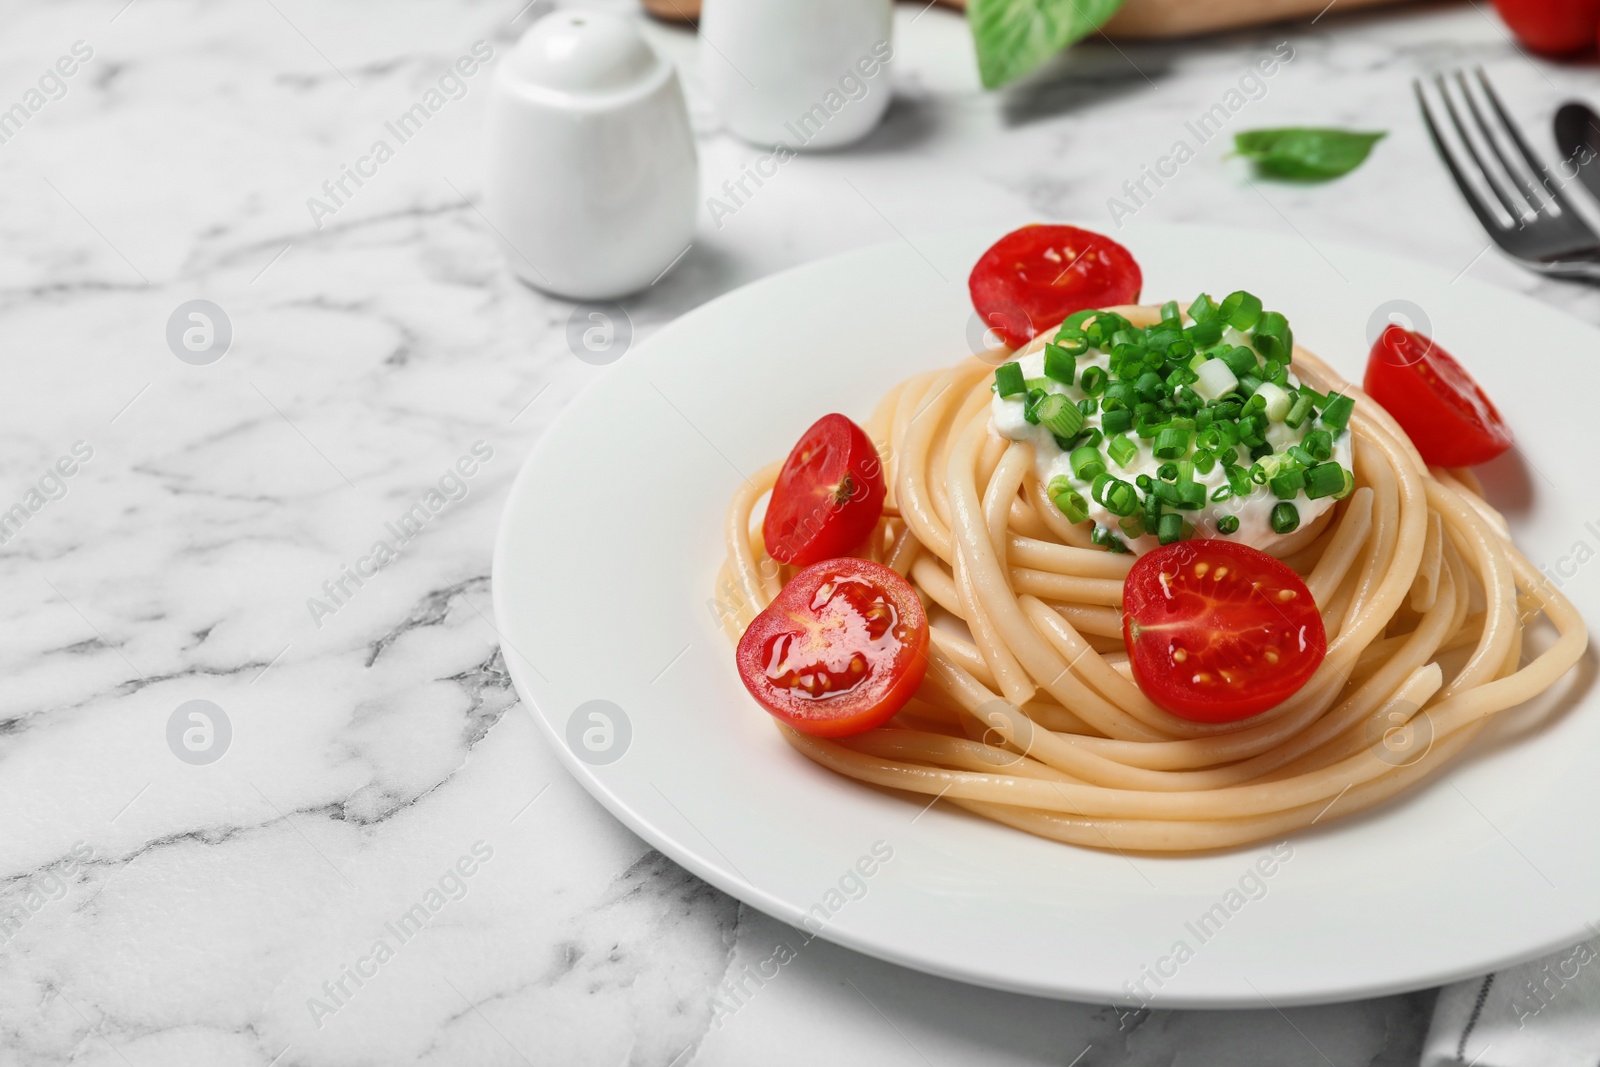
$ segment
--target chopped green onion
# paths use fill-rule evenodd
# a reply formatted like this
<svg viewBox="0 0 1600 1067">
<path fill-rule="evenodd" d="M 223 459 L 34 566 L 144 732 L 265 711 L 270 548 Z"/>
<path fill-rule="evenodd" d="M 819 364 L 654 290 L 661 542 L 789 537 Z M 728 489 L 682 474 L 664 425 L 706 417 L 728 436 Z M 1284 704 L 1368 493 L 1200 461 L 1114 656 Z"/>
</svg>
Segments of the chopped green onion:
<svg viewBox="0 0 1600 1067">
<path fill-rule="evenodd" d="M 1343 499 L 1348 496 L 1354 490 L 1354 483 L 1353 472 L 1345 468 L 1341 468 L 1343 484 L 1341 489 L 1335 495 L 1335 499 Z"/>
<path fill-rule="evenodd" d="M 1093 499 L 1115 515 L 1122 516 L 1130 515 L 1138 507 L 1139 501 L 1137 490 L 1133 484 L 1105 473 L 1095 476 L 1092 491 Z"/>
<path fill-rule="evenodd" d="M 1225 514 L 1218 518 L 1216 524 L 1218 532 L 1224 535 L 1230 535 L 1238 531 L 1239 525 L 1239 520 L 1236 515 L 1230 514 Z"/>
<path fill-rule="evenodd" d="M 1288 393 L 1272 381 L 1265 381 L 1257 389 L 1253 397 L 1263 398 L 1265 413 L 1270 422 L 1284 422 L 1293 403 Z"/>
<path fill-rule="evenodd" d="M 1129 549 L 1105 527 L 1096 525 L 1093 530 L 1091 536 L 1092 543 L 1102 546 L 1114 553 L 1129 553 Z"/>
<path fill-rule="evenodd" d="M 1188 309 L 1189 316 L 1194 322 L 1199 323 L 1209 321 L 1217 315 L 1217 307 L 1208 294 L 1202 293 L 1191 303 Z"/>
<path fill-rule="evenodd" d="M 1105 464 L 1096 448 L 1086 446 L 1075 449 L 1071 454 L 1069 460 L 1073 474 L 1080 481 L 1091 481 L 1105 472 Z"/>
<path fill-rule="evenodd" d="M 1306 435 L 1302 443 L 1305 449 L 1319 462 L 1328 460 L 1331 456 L 1333 447 L 1333 435 L 1327 430 L 1316 430 Z"/>
<path fill-rule="evenodd" d="M 1083 331 L 1070 328 L 1064 326 L 1056 335 L 1054 343 L 1063 353 L 1074 357 L 1086 353 L 1091 346 L 1090 340 Z"/>
<path fill-rule="evenodd" d="M 1160 465 L 1157 470 L 1157 477 L 1163 481 L 1172 482 L 1177 480 L 1179 473 L 1178 465 L 1172 462 L 1168 462 Z"/>
<path fill-rule="evenodd" d="M 1206 499 L 1206 488 L 1203 484 L 1191 481 L 1180 481 L 1176 486 L 1178 497 L 1177 507 L 1183 510 L 1198 510 L 1204 506 Z"/>
<path fill-rule="evenodd" d="M 1038 424 L 1040 420 L 1037 411 L 1039 404 L 1050 395 L 1043 388 L 1030 388 L 1025 396 L 1024 416 L 1026 421 L 1031 424 Z"/>
<path fill-rule="evenodd" d="M 1202 476 L 1209 475 L 1216 465 L 1217 461 L 1216 454 L 1206 449 L 1200 449 L 1194 454 L 1193 461 L 1194 470 Z"/>
<path fill-rule="evenodd" d="M 1302 392 L 1294 401 L 1283 421 L 1292 429 L 1299 429 L 1310 415 L 1312 408 L 1312 400 Z"/>
<path fill-rule="evenodd" d="M 1285 363 L 1291 362 L 1293 339 L 1291 330 L 1284 315 L 1277 312 L 1264 312 L 1251 333 L 1252 344 L 1263 357 L 1270 359 L 1277 359 Z"/>
<path fill-rule="evenodd" d="M 1153 451 L 1156 458 L 1165 459 L 1175 459 L 1183 457 L 1189 449 L 1191 436 L 1188 430 L 1169 428 L 1161 429 L 1156 435 Z"/>
<path fill-rule="evenodd" d="M 1183 520 L 1181 516 L 1176 513 L 1168 513 L 1160 516 L 1157 526 L 1157 535 L 1159 543 L 1163 545 L 1171 544 L 1181 539 Z"/>
<path fill-rule="evenodd" d="M 1108 380 L 1108 375 L 1104 370 L 1096 366 L 1086 367 L 1082 373 L 1080 385 L 1083 391 L 1090 396 L 1096 396 L 1105 390 Z"/>
<path fill-rule="evenodd" d="M 1234 346 L 1221 356 L 1222 361 L 1232 370 L 1236 377 L 1241 377 L 1247 374 L 1254 374 L 1259 369 L 1260 365 L 1255 353 L 1250 349 L 1242 346 Z"/>
<path fill-rule="evenodd" d="M 1282 500 L 1293 500 L 1306 485 L 1307 479 L 1305 472 L 1297 468 L 1289 468 L 1272 477 L 1269 484 L 1275 496 Z"/>
<path fill-rule="evenodd" d="M 1340 394 L 1330 395 L 1321 415 L 1321 422 L 1334 431 L 1336 436 L 1346 428 L 1353 412 L 1354 404 L 1353 398 Z"/>
<path fill-rule="evenodd" d="M 1110 457 L 1119 467 L 1126 469 L 1137 455 L 1138 446 L 1125 436 L 1120 433 L 1110 439 L 1108 451 Z"/>
<path fill-rule="evenodd" d="M 1214 318 L 1209 320 L 1198 322 L 1184 330 L 1184 338 L 1196 345 L 1203 346 L 1214 344 L 1222 338 L 1223 324 L 1218 320 Z"/>
<path fill-rule="evenodd" d="M 1047 394 L 1036 406 L 1035 413 L 1039 422 L 1057 436 L 1072 438 L 1081 431 L 1084 424 L 1084 416 L 1077 406 L 1060 394 Z"/>
<path fill-rule="evenodd" d="M 1245 291 L 1235 291 L 1224 298 L 1219 308 L 1220 317 L 1236 330 L 1245 331 L 1255 326 L 1261 317 L 1262 303 L 1259 298 Z"/>
<path fill-rule="evenodd" d="M 1270 515 L 1270 524 L 1273 532 L 1280 535 L 1289 533 L 1298 528 L 1300 520 L 1298 509 L 1293 503 L 1283 502 L 1274 506 Z"/>
<path fill-rule="evenodd" d="M 1171 322 L 1176 323 L 1181 322 L 1179 307 L 1176 301 L 1168 301 L 1160 307 L 1160 318 L 1163 323 Z"/>
<path fill-rule="evenodd" d="M 1082 522 L 1088 518 L 1088 505 L 1083 496 L 1072 487 L 1066 478 L 1058 476 L 1051 480 L 1047 488 L 1047 494 L 1060 511 L 1073 523 Z"/>
<path fill-rule="evenodd" d="M 1143 512 L 1136 511 L 1132 514 L 1119 519 L 1118 525 L 1126 536 L 1136 538 L 1145 534 L 1145 524 Z"/>
<path fill-rule="evenodd" d="M 1126 409 L 1104 410 L 1101 417 L 1103 431 L 1107 433 L 1116 434 L 1121 434 L 1132 428 L 1134 421 L 1133 413 Z"/>
<path fill-rule="evenodd" d="M 1202 398 L 1209 401 L 1216 400 L 1236 389 L 1239 383 L 1238 379 L 1226 362 L 1219 359 L 1205 361 L 1195 372 L 1194 391 Z"/>
<path fill-rule="evenodd" d="M 1074 382 L 1076 366 L 1075 356 L 1056 344 L 1046 343 L 1044 350 L 1044 376 L 1066 385 L 1070 385 Z"/>
<path fill-rule="evenodd" d="M 1234 497 L 1234 492 L 1231 486 L 1227 484 L 1220 486 L 1211 493 L 1210 498 L 1213 502 L 1219 502 Z"/>
<path fill-rule="evenodd" d="M 1026 392 L 1022 370 L 1019 363 L 1012 361 L 1000 365 L 995 372 L 996 391 L 1000 397 L 1009 397 Z"/>
<path fill-rule="evenodd" d="M 1338 463 L 1323 463 L 1309 469 L 1304 475 L 1306 496 L 1312 500 L 1337 494 L 1344 488 L 1344 470 Z"/>
</svg>

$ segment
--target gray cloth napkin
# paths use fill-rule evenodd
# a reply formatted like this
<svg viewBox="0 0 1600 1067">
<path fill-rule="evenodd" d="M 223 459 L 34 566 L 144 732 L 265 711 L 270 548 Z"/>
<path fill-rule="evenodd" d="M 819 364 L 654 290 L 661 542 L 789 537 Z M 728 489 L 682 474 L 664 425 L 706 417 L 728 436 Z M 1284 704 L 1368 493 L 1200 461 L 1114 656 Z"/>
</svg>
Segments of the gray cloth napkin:
<svg viewBox="0 0 1600 1067">
<path fill-rule="evenodd" d="M 1422 1056 L 1420 1067 L 1597 1067 L 1600 1063 L 1600 936 L 1536 961 L 1442 988 Z"/>
</svg>

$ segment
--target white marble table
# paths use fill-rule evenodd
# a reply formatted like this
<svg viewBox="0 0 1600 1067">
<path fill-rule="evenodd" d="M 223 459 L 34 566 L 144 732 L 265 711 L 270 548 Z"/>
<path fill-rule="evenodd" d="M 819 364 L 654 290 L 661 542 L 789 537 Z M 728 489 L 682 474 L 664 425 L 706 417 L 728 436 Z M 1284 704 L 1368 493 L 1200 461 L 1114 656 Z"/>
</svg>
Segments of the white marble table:
<svg viewBox="0 0 1600 1067">
<path fill-rule="evenodd" d="M 528 448 L 595 371 L 564 340 L 571 304 L 542 297 L 507 276 L 480 203 L 485 72 L 328 214 L 306 206 L 478 40 L 501 55 L 529 20 L 517 1 L 329 6 L 298 0 L 86 0 L 13 8 L 0 42 L 0 110 L 21 101 L 29 116 L 0 143 L 1 509 L 25 508 L 0 549 L 0 811 L 0 1063 L 173 1064 L 1079 1064 L 1401 1064 L 1415 1061 L 1432 994 L 1282 1012 L 1148 1013 L 1122 1025 L 1112 1009 L 1008 996 L 927 977 L 819 942 L 715 1024 L 719 985 L 794 933 L 692 879 L 619 826 L 566 775 L 510 689 L 489 615 L 490 548 L 503 495 Z M 945 226 L 1072 218 L 1110 227 L 1107 205 L 1260 55 L 1289 40 L 1295 55 L 1233 124 L 1338 123 L 1393 130 L 1364 169 L 1330 187 L 1253 189 L 1218 140 L 1140 208 L 1140 218 L 1221 221 L 1361 242 L 1528 291 L 1581 317 L 1600 317 L 1600 293 L 1535 280 L 1500 261 L 1456 199 L 1417 123 L 1409 78 L 1440 65 L 1482 61 L 1540 131 L 1563 96 L 1592 86 L 1593 74 L 1520 59 L 1481 4 L 1347 17 L 1181 46 L 1083 46 L 1054 81 L 1004 97 L 978 94 L 963 23 L 942 9 L 900 8 L 895 103 L 885 126 L 857 150 L 797 159 L 720 226 L 703 212 L 699 240 L 673 273 L 627 305 L 637 340 L 714 295 L 812 257 Z M 708 194 L 757 154 L 722 132 L 697 87 L 690 35 L 653 26 L 689 82 Z M 231 349 L 207 366 L 176 359 L 165 334 L 173 311 L 194 298 L 215 302 L 232 325 Z M 477 444 L 481 457 L 411 541 L 388 530 Z M 232 735 L 199 736 L 169 744 L 169 721 L 195 699 L 220 707 Z M 384 538 L 399 558 L 359 585 L 344 577 Z"/>
</svg>

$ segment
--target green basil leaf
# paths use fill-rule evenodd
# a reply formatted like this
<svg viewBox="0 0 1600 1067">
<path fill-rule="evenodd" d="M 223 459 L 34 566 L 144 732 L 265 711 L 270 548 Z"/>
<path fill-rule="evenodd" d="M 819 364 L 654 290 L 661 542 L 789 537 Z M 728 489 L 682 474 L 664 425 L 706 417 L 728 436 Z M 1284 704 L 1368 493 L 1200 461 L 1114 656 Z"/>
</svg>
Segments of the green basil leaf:
<svg viewBox="0 0 1600 1067">
<path fill-rule="evenodd" d="M 1015 80 L 1037 68 L 1064 48 L 1098 29 L 1121 7 L 1124 0 L 970 0 L 966 14 L 973 34 L 981 78 L 985 88 L 994 88 Z"/>
<path fill-rule="evenodd" d="M 1302 180 L 1325 180 L 1340 177 L 1355 169 L 1366 159 L 1375 143 L 1386 136 L 1386 132 L 1363 132 L 1326 128 L 1280 128 L 1244 131 L 1235 135 L 1235 148 L 1238 153 L 1253 160 L 1261 173 L 1275 177 Z"/>
</svg>

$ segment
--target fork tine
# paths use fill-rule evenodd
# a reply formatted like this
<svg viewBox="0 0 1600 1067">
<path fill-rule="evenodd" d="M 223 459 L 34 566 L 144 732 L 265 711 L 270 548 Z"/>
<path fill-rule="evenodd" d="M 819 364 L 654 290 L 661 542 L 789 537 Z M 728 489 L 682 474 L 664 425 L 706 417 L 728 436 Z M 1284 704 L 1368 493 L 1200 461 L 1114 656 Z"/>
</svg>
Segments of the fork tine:
<svg viewBox="0 0 1600 1067">
<path fill-rule="evenodd" d="M 1452 100 L 1443 74 L 1436 74 L 1435 82 L 1445 107 L 1462 145 L 1476 166 L 1479 173 L 1515 224 L 1522 221 L 1527 208 L 1515 206 L 1497 182 L 1484 162 L 1466 129 Z"/>
<path fill-rule="evenodd" d="M 1502 222 L 1482 199 L 1477 190 L 1466 177 L 1460 165 L 1441 134 L 1428 103 L 1420 79 L 1414 79 L 1413 86 L 1425 125 L 1438 153 L 1445 164 L 1463 197 L 1486 231 L 1498 242 L 1505 228 Z"/>
<path fill-rule="evenodd" d="M 1534 214 L 1540 214 L 1546 207 L 1544 200 L 1540 197 L 1535 182 L 1540 169 L 1536 166 L 1532 167 L 1533 178 L 1525 178 L 1506 156 L 1471 92 L 1463 72 L 1459 69 L 1454 72 L 1454 76 L 1477 127 L 1500 165 L 1512 188 L 1519 192 Z M 1512 126 L 1504 113 L 1499 113 L 1502 121 L 1502 130 Z"/>
<path fill-rule="evenodd" d="M 1559 207 L 1565 212 L 1577 219 L 1569 202 L 1559 188 L 1551 181 L 1549 170 L 1532 151 L 1521 134 L 1520 129 L 1510 118 L 1481 65 L 1475 68 L 1477 79 L 1489 103 L 1499 117 L 1511 139 L 1528 165 L 1530 171 Z"/>
</svg>

